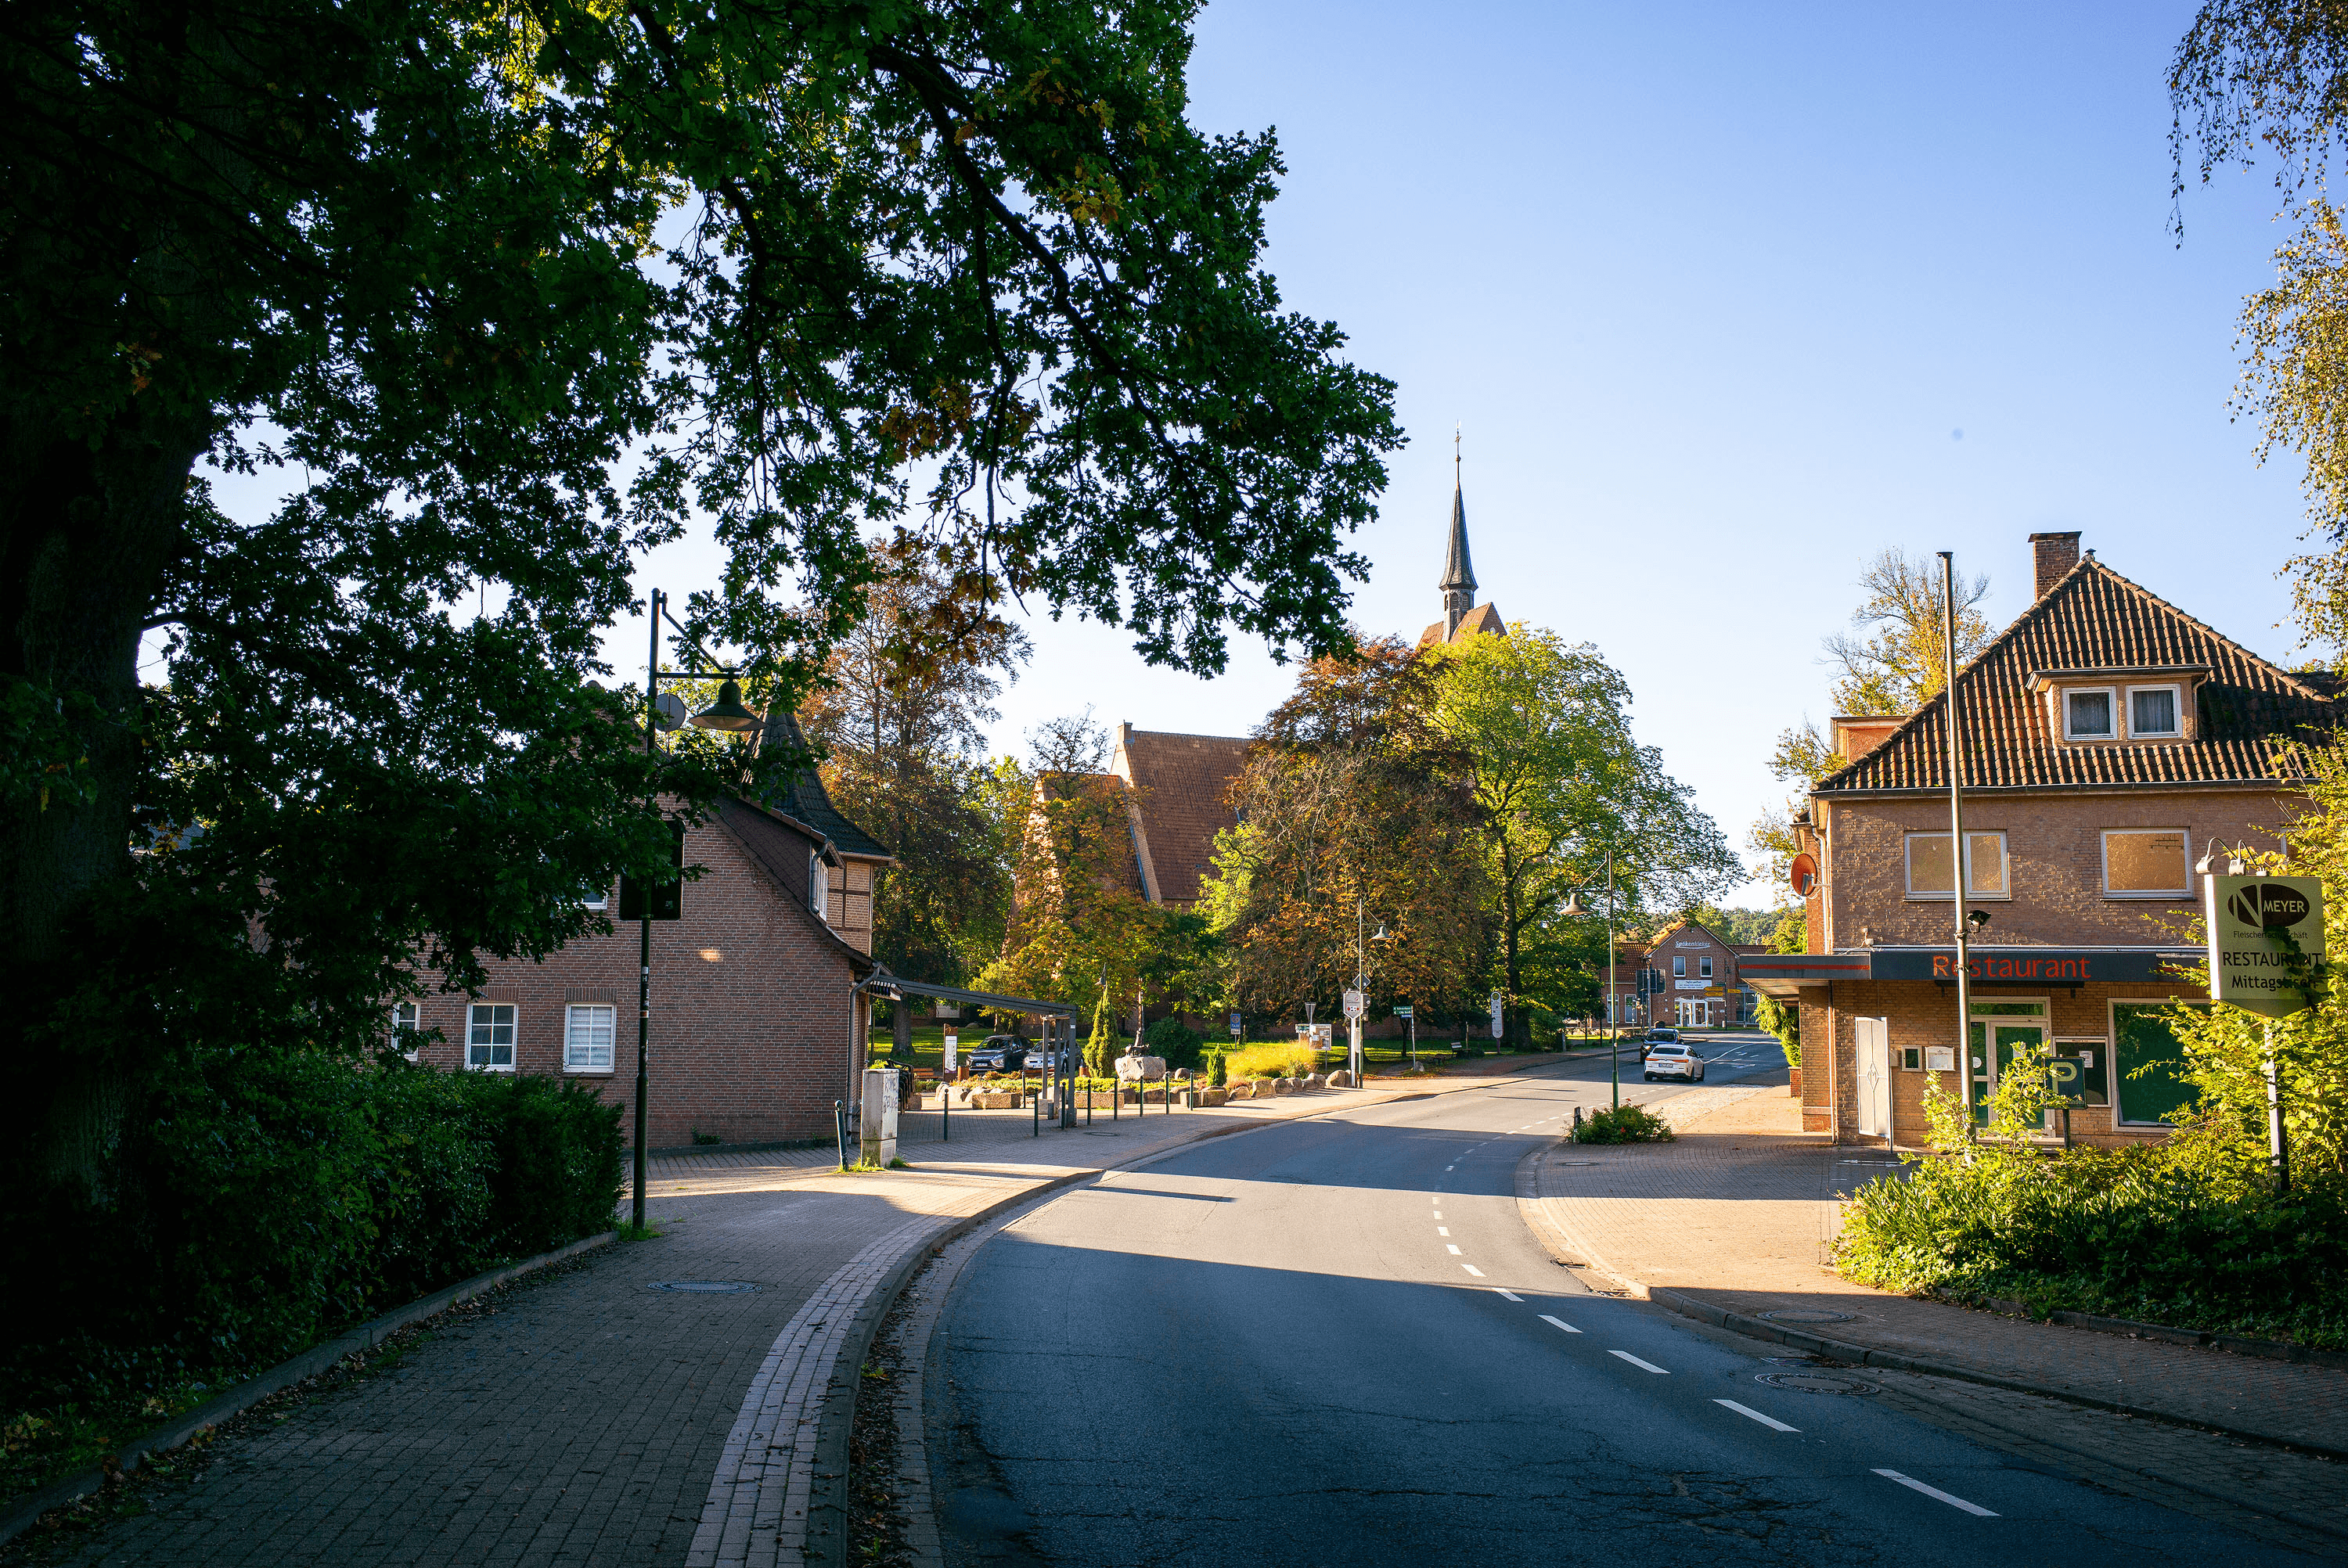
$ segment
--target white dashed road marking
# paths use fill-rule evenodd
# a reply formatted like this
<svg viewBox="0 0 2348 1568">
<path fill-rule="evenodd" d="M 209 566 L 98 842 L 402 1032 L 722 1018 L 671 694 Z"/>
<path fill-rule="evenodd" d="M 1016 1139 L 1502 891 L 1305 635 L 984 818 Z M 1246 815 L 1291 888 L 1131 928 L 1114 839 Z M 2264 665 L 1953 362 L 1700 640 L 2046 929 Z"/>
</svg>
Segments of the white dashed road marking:
<svg viewBox="0 0 2348 1568">
<path fill-rule="evenodd" d="M 1456 1244 L 1447 1244 L 1447 1251 L 1451 1255 L 1457 1256 L 1461 1255 L 1461 1250 Z"/>
<path fill-rule="evenodd" d="M 1513 1302 L 1521 1303 L 1522 1298 L 1503 1288 L 1494 1287 L 1497 1293 L 1506 1299 Z"/>
<path fill-rule="evenodd" d="M 1715 1399 L 1715 1402 L 1772 1429 L 1781 1432 L 1797 1432 L 1800 1430 L 1732 1399 Z"/>
<path fill-rule="evenodd" d="M 1652 1373 L 1669 1375 L 1668 1370 L 1646 1361 L 1626 1351 L 1616 1349 L 1609 1353 Z"/>
<path fill-rule="evenodd" d="M 1482 1271 L 1474 1266 L 1462 1263 L 1463 1268 L 1473 1276 L 1479 1278 L 1484 1277 Z"/>
<path fill-rule="evenodd" d="M 1979 1517 L 1994 1518 L 2000 1516 L 1991 1511 L 1892 1470 L 1877 1468 L 1873 1472 Z"/>
<path fill-rule="evenodd" d="M 1543 1321 L 1564 1332 L 1571 1334 L 1580 1334 L 1581 1330 L 1555 1317 L 1544 1314 L 1540 1315 Z"/>
</svg>

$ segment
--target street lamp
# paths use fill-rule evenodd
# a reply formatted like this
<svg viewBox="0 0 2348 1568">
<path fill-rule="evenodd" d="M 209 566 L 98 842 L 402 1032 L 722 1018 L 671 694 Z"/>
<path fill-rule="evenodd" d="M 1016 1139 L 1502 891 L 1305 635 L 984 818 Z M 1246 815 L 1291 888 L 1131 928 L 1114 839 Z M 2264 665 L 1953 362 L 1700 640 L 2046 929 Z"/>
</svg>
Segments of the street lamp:
<svg viewBox="0 0 2348 1568">
<path fill-rule="evenodd" d="M 1619 1112 L 1621 1079 L 1619 1053 L 1619 1017 L 1621 999 L 1616 993 L 1616 956 L 1615 926 L 1617 904 L 1614 882 L 1614 850 L 1610 846 L 1607 851 L 1608 955 L 1606 999 L 1610 1035 L 1610 1055 L 1612 1061 L 1613 1108 Z M 1564 913 L 1570 917 L 1578 917 L 1585 913 L 1581 900 L 1581 888 L 1570 889 Z"/>
<path fill-rule="evenodd" d="M 664 620 L 698 661 L 708 662 L 707 657 L 667 611 L 668 596 L 655 588 L 649 596 L 650 647 L 647 667 L 645 745 L 648 757 L 656 750 L 656 732 L 675 726 L 675 713 L 683 710 L 672 695 L 664 708 L 660 689 L 662 682 L 724 677 L 716 702 L 686 721 L 695 727 L 732 733 L 747 733 L 757 726 L 760 716 L 744 707 L 736 671 L 711 668 L 664 672 L 661 668 L 661 624 Z M 645 1226 L 648 1143 L 648 1051 L 654 901 L 649 888 L 639 905 L 640 947 L 640 993 L 638 1046 L 634 1095 L 632 1222 L 640 1235 Z"/>
</svg>

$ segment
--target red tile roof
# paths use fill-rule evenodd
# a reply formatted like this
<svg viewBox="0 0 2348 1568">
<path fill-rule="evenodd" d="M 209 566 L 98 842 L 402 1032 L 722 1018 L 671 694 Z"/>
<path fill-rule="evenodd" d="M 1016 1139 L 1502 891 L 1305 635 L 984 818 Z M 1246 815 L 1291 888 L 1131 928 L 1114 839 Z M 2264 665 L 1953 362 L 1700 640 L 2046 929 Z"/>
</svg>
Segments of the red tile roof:
<svg viewBox="0 0 2348 1568">
<path fill-rule="evenodd" d="M 1195 903 L 1200 881 L 1210 873 L 1214 835 L 1236 822 L 1224 794 L 1243 764 L 1249 742 L 1244 738 L 1135 731 L 1130 732 L 1123 749 L 1148 845 L 1157 897 L 1165 903 Z"/>
<path fill-rule="evenodd" d="M 2100 563 L 2086 555 L 1959 673 L 1962 747 L 1967 789 L 2261 783 L 2273 781 L 2288 742 L 2319 735 L 2339 722 L 2339 710 L 2314 682 L 2273 665 Z M 2049 730 L 2046 701 L 2027 690 L 2034 671 L 2141 669 L 2192 666 L 2210 671 L 2198 695 L 2198 733 L 2193 742 L 2059 743 Z M 1879 746 L 1813 786 L 1817 794 L 1947 789 L 1946 694 L 1929 702 Z"/>
</svg>

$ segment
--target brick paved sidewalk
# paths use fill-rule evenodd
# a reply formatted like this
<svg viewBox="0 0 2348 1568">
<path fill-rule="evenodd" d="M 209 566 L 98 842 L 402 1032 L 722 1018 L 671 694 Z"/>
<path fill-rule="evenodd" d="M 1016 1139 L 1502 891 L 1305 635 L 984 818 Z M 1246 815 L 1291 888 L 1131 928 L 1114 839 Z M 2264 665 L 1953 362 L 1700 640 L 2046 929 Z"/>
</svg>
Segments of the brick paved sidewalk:
<svg viewBox="0 0 2348 1568">
<path fill-rule="evenodd" d="M 1732 1313 L 1875 1352 L 2321 1451 L 2348 1448 L 2348 1372 L 2013 1318 L 1871 1289 L 1840 1278 L 1828 1265 L 1840 1210 L 1836 1195 L 1897 1167 L 1879 1151 L 1833 1145 L 1799 1129 L 1799 1106 L 1779 1088 L 1720 1102 L 1670 1107 L 1679 1137 L 1673 1143 L 1612 1147 L 1561 1144 L 1536 1157 L 1531 1198 L 1566 1251 L 1627 1291 L 1706 1317 Z"/>
<path fill-rule="evenodd" d="M 955 1114 L 954 1143 L 909 1149 L 916 1170 L 850 1176 L 804 1163 L 805 1150 L 664 1156 L 647 1194 L 660 1236 L 606 1248 L 511 1294 L 493 1312 L 441 1323 L 418 1348 L 212 1447 L 196 1480 L 154 1490 L 149 1512 L 78 1537 L 61 1560 L 88 1564 L 377 1565 L 784 1563 L 806 1561 L 805 1537 L 837 1477 L 816 1467 L 851 1315 L 955 1223 L 1063 1179 L 1171 1148 L 1219 1129 L 1341 1112 L 1422 1091 L 1375 1087 L 1137 1119 L 1028 1139 L 1025 1112 Z M 679 1292 L 654 1287 L 671 1281 L 738 1282 L 753 1290 Z"/>
</svg>

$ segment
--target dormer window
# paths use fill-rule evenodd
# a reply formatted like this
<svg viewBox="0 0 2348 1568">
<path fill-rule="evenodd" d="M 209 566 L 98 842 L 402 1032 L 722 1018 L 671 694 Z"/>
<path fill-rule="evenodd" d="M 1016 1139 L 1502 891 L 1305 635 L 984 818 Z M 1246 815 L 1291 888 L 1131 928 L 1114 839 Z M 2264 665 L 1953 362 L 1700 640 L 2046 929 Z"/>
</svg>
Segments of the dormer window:
<svg viewBox="0 0 2348 1568">
<path fill-rule="evenodd" d="M 2180 734 L 2178 688 L 2172 686 L 2130 688 L 2128 694 L 2128 722 L 2130 737 L 2136 739 L 2178 738 Z"/>
<path fill-rule="evenodd" d="M 2109 689 L 2075 689 L 2064 692 L 2065 733 L 2068 741 L 2115 739 L 2114 692 Z"/>
<path fill-rule="evenodd" d="M 817 917 L 829 922 L 828 908 L 829 878 L 819 853 L 810 851 L 808 861 L 808 904 L 811 910 Z"/>
<path fill-rule="evenodd" d="M 2198 739 L 2195 705 L 2199 686 L 2213 677 L 2207 667 L 2175 665 L 2034 670 L 2028 679 L 2028 690 L 2042 699 L 2044 722 L 2057 743 L 2103 746 L 2136 743 L 2189 743 Z"/>
</svg>

